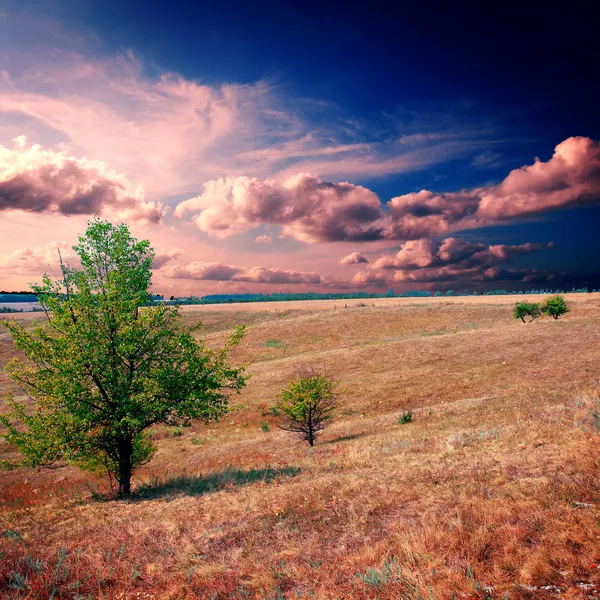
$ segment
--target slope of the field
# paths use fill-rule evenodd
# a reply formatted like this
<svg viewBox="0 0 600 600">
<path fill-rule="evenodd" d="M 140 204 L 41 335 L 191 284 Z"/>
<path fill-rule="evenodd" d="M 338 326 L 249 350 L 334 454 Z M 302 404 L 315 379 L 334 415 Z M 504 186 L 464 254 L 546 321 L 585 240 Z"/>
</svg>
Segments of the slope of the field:
<svg viewBox="0 0 600 600">
<path fill-rule="evenodd" d="M 399 299 L 185 307 L 188 322 L 204 321 L 203 337 L 209 346 L 221 346 L 233 324 L 248 323 L 248 333 L 231 360 L 250 364 L 248 387 L 232 400 L 232 413 L 221 422 L 179 430 L 159 427 L 151 433 L 159 448 L 154 460 L 135 475 L 136 497 L 127 503 L 110 500 L 105 482 L 67 467 L 37 472 L 22 470 L 0 474 L 0 590 L 7 597 L 56 598 L 313 598 L 318 599 L 593 598 L 600 583 L 600 480 L 600 453 L 592 415 L 600 372 L 600 294 L 566 295 L 572 311 L 559 320 L 541 319 L 526 325 L 512 318 L 513 297 Z M 311 448 L 279 428 L 270 410 L 280 389 L 301 364 L 325 369 L 341 382 L 337 420 Z M 14 353 L 8 335 L 0 332 L 0 367 Z M 411 408 L 414 422 L 401 426 L 397 417 Z M 0 441 L 0 459 L 15 455 Z M 10 387 L 0 372 L 0 387 Z"/>
</svg>

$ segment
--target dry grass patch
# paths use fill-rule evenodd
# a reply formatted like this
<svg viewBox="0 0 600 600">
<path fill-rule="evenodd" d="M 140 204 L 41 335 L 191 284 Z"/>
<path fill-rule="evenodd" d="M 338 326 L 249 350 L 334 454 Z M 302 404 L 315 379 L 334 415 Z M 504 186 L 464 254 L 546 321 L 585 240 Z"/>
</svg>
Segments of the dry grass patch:
<svg viewBox="0 0 600 600">
<path fill-rule="evenodd" d="M 174 431 L 164 428 L 155 432 L 159 447 L 156 458 L 136 478 L 138 497 L 129 502 L 110 501 L 106 484 L 69 467 L 49 471 L 0 473 L 0 588 L 6 598 L 56 598 L 356 599 L 593 598 L 600 583 L 599 563 L 600 453 L 592 416 L 600 357 L 600 312 L 595 294 L 573 302 L 573 312 L 557 322 L 543 320 L 526 326 L 512 320 L 510 305 L 503 302 L 432 302 L 418 307 L 394 301 L 360 308 L 294 308 L 294 312 L 265 314 L 252 307 L 201 312 L 207 341 L 217 343 L 230 325 L 248 318 L 250 334 L 235 358 L 252 362 L 250 384 L 237 401 L 241 406 L 220 423 Z M 268 410 L 282 385 L 298 363 L 324 365 L 345 387 L 338 418 L 312 449 L 275 427 L 276 419 Z M 398 416 L 411 407 L 414 421 L 400 426 Z M 1 357 L 10 355 L 6 341 L 0 338 Z M 266 346 L 267 340 L 280 340 L 282 347 Z M 260 430 L 262 421 L 271 424 L 270 432 Z"/>
</svg>

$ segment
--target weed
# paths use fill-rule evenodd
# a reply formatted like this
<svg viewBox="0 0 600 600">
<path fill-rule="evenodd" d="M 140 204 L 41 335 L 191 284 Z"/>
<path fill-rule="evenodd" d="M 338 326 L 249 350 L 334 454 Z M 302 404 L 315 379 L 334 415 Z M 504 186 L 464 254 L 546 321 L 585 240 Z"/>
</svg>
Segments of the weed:
<svg viewBox="0 0 600 600">
<path fill-rule="evenodd" d="M 398 566 L 396 558 L 392 557 L 387 559 L 381 569 L 375 568 L 369 568 L 363 573 L 357 573 L 356 576 L 366 585 L 378 589 L 393 582 L 401 581 L 402 579 L 400 570 Z"/>
<path fill-rule="evenodd" d="M 269 347 L 270 348 L 281 348 L 283 345 L 280 339 L 270 339 L 265 342 L 265 346 Z"/>
<path fill-rule="evenodd" d="M 270 430 L 270 426 L 266 421 L 262 421 L 260 424 L 260 427 L 263 432 L 269 432 Z"/>
<path fill-rule="evenodd" d="M 412 410 L 409 409 L 401 414 L 398 418 L 397 421 L 398 424 L 402 425 L 410 423 L 413 421 L 413 415 Z"/>
</svg>

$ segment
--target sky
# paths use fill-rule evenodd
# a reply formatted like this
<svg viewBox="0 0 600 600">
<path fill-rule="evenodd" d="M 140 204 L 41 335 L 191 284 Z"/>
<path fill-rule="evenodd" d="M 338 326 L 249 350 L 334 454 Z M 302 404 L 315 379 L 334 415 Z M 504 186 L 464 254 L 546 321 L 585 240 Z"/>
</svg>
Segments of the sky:
<svg viewBox="0 0 600 600">
<path fill-rule="evenodd" d="M 76 261 L 71 248 L 94 216 L 127 223 L 136 237 L 150 240 L 155 250 L 153 291 L 168 295 L 256 292 L 462 290 L 599 287 L 600 161 L 597 66 L 600 57 L 591 3 L 572 2 L 555 9 L 546 3 L 484 5 L 480 3 L 302 3 L 75 0 L 0 0 L 0 290 L 21 290 L 57 268 L 59 248 L 66 260 Z"/>
</svg>

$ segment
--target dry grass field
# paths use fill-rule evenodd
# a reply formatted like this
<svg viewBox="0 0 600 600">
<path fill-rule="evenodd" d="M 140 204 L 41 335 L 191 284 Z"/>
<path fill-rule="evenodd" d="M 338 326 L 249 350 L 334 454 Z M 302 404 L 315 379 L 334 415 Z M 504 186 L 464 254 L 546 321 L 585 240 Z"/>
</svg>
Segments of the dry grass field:
<svg viewBox="0 0 600 600">
<path fill-rule="evenodd" d="M 66 466 L 53 470 L 0 472 L 0 598 L 289 599 L 397 599 L 402 600 L 594 598 L 600 595 L 600 436 L 589 413 L 599 401 L 600 357 L 600 294 L 566 295 L 572 311 L 557 321 L 547 318 L 525 325 L 511 317 L 515 297 L 392 299 L 361 301 L 326 301 L 184 307 L 189 323 L 203 320 L 206 344 L 222 344 L 233 324 L 248 323 L 248 333 L 232 359 L 250 364 L 248 388 L 232 399 L 232 413 L 221 422 L 181 429 L 158 427 L 151 433 L 159 448 L 154 460 L 135 475 L 132 501 L 113 501 L 107 482 Z M 325 368 L 341 382 L 338 417 L 312 448 L 279 428 L 270 410 L 281 387 L 300 364 Z M 0 332 L 0 369 L 13 354 L 10 337 Z M 399 425 L 398 416 L 410 408 L 414 422 Z M 0 441 L 0 459 L 12 456 L 10 448 Z M 0 391 L 11 387 L 0 370 Z"/>
</svg>

